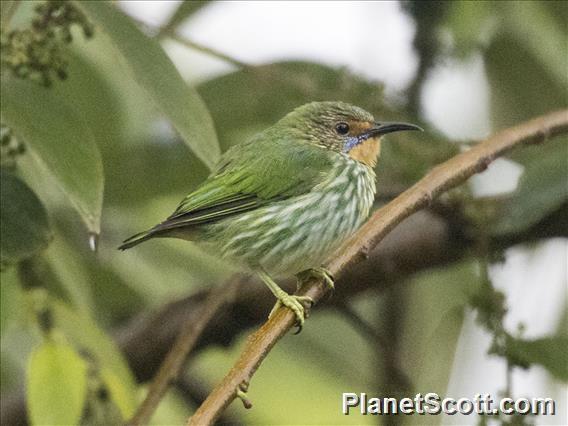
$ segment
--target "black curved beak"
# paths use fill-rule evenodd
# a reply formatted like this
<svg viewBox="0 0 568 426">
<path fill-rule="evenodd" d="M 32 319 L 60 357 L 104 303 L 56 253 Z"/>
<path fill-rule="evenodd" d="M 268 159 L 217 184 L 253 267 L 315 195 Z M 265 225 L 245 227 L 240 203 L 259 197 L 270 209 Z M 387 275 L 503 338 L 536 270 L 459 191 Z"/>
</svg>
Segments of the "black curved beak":
<svg viewBox="0 0 568 426">
<path fill-rule="evenodd" d="M 382 123 L 376 122 L 374 126 L 366 132 L 367 137 L 381 136 L 389 133 L 401 131 L 425 131 L 420 127 L 414 124 L 391 122 L 384 122 Z"/>
</svg>

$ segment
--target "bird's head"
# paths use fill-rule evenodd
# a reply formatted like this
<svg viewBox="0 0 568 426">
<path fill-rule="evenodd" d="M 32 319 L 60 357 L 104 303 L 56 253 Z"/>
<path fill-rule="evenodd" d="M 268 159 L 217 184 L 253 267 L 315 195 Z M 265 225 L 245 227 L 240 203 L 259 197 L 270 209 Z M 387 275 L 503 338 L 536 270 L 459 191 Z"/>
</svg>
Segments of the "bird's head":
<svg viewBox="0 0 568 426">
<path fill-rule="evenodd" d="M 361 108 L 342 102 L 312 102 L 296 109 L 283 118 L 278 124 L 280 128 L 293 133 L 295 138 L 300 138 L 310 143 L 342 154 L 369 166 L 374 167 L 380 152 L 380 137 L 388 133 L 406 130 L 423 130 L 419 127 L 411 124 L 375 121 L 373 115 Z"/>
</svg>

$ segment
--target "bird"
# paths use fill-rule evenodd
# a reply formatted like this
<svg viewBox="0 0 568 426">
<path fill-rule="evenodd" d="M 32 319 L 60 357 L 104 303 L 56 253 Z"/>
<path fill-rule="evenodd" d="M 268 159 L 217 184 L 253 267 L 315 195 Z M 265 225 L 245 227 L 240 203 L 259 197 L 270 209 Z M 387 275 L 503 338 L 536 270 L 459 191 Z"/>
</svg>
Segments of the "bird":
<svg viewBox="0 0 568 426">
<path fill-rule="evenodd" d="M 193 241 L 226 260 L 258 275 L 278 300 L 268 318 L 282 305 L 293 311 L 300 331 L 305 321 L 306 305 L 314 302 L 309 296 L 290 295 L 279 287 L 274 279 L 295 275 L 299 282 L 309 276 L 321 277 L 332 289 L 334 285 L 331 273 L 320 265 L 349 237 L 363 224 L 371 211 L 376 191 L 374 168 L 381 152 L 381 137 L 391 132 L 423 130 L 414 124 L 376 121 L 372 114 L 359 107 L 343 102 L 327 101 L 308 103 L 293 110 L 272 126 L 241 143 L 231 147 L 223 154 L 207 179 L 196 189 L 184 198 L 172 214 L 160 223 L 125 240 L 119 249 L 126 250 L 155 237 L 170 237 Z"/>
</svg>

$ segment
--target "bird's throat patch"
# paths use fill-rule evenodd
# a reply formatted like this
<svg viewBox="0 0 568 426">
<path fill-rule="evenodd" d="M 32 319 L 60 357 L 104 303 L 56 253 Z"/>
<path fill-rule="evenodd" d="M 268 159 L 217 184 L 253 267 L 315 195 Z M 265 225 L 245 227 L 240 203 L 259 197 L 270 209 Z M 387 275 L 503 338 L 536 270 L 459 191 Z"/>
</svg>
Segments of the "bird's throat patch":
<svg viewBox="0 0 568 426">
<path fill-rule="evenodd" d="M 371 167 L 375 167 L 380 151 L 380 142 L 379 138 L 372 137 L 366 140 L 353 147 L 348 153 L 349 157 Z"/>
</svg>

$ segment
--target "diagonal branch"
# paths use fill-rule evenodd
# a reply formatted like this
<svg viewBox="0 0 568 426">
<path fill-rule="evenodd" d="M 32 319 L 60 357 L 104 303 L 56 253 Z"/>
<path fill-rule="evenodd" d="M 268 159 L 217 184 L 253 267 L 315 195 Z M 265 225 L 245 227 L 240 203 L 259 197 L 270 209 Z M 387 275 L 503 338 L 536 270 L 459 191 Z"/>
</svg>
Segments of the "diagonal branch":
<svg viewBox="0 0 568 426">
<path fill-rule="evenodd" d="M 205 300 L 196 321 L 187 321 L 161 366 L 150 386 L 147 395 L 128 424 L 133 426 L 136 425 L 148 424 L 151 417 L 172 382 L 177 379 L 187 357 L 198 341 L 206 326 L 223 306 L 231 301 L 235 296 L 240 286 L 230 282 L 231 286 L 227 285 L 218 286 L 214 291 L 210 292 L 208 296 Z"/>
<path fill-rule="evenodd" d="M 444 192 L 465 182 L 469 177 L 486 169 L 492 161 L 517 146 L 540 143 L 553 136 L 568 132 L 568 109 L 551 113 L 502 131 L 480 143 L 471 149 L 458 155 L 436 167 L 417 183 L 390 203 L 376 211 L 367 223 L 336 254 L 326 266 L 334 276 L 340 277 L 348 267 L 365 259 L 373 248 L 398 224 L 413 213 L 429 205 L 432 200 Z M 236 397 L 239 389 L 247 386 L 262 362 L 281 337 L 293 326 L 295 319 L 293 313 L 286 309 L 280 309 L 260 329 L 250 336 L 241 355 L 231 370 L 189 420 L 187 425 L 198 425 L 213 424 L 223 411 Z M 304 283 L 298 294 L 310 296 L 317 303 L 329 290 L 321 280 L 312 279 Z"/>
</svg>

